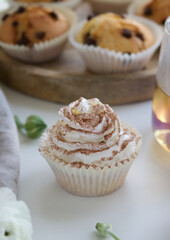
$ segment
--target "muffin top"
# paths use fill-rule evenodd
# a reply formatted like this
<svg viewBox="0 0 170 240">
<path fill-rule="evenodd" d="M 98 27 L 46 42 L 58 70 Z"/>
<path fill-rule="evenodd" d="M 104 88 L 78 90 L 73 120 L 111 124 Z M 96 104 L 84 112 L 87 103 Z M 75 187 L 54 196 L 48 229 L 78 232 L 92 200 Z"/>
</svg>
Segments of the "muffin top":
<svg viewBox="0 0 170 240">
<path fill-rule="evenodd" d="M 162 24 L 164 25 L 166 19 L 170 14 L 170 0 L 151 0 L 141 8 L 137 13 L 137 14 L 148 18 L 160 24 Z"/>
<path fill-rule="evenodd" d="M 151 31 L 144 25 L 138 22 L 120 15 L 115 14 L 111 13 L 105 13 L 107 14 L 102 14 L 95 17 L 87 21 L 82 29 L 76 37 L 76 40 L 81 43 L 84 44 L 96 46 L 100 46 L 102 48 L 106 48 L 110 50 L 113 50 L 117 52 L 128 53 L 128 54 L 135 53 L 142 51 L 148 48 L 153 45 L 155 39 Z"/>
<path fill-rule="evenodd" d="M 62 14 L 60 12 L 41 7 L 37 6 L 22 7 L 21 5 L 15 12 L 11 14 L 7 14 L 2 17 L 2 22 L 0 28 L 0 41 L 10 44 L 14 44 L 23 45 L 31 47 L 33 44 L 42 42 L 53 39 L 60 36 L 66 32 L 69 28 L 69 23 L 66 17 Z"/>
<path fill-rule="evenodd" d="M 96 98 L 88 100 L 82 97 L 80 99 L 59 110 L 59 113 L 62 119 L 58 121 L 55 125 L 44 133 L 40 142 L 40 147 L 39 149 L 42 155 L 49 155 L 54 161 L 57 159 L 73 165 L 74 166 L 80 167 L 84 164 L 87 168 L 91 165 L 98 167 L 111 166 L 119 163 L 122 161 L 129 161 L 129 158 L 135 157 L 141 144 L 141 136 L 129 128 L 120 123 L 119 119 L 115 112 L 107 104 L 103 104 Z"/>
</svg>

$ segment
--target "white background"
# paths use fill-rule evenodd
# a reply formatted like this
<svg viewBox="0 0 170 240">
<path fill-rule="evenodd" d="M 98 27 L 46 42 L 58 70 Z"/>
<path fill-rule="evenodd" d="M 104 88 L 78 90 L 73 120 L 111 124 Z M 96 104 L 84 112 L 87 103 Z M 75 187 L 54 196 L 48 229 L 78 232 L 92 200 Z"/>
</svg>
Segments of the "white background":
<svg viewBox="0 0 170 240">
<path fill-rule="evenodd" d="M 21 157 L 21 172 L 19 184 L 19 198 L 25 201 L 30 209 L 34 228 L 34 240 L 79 240 L 96 240 L 100 239 L 95 231 L 95 224 L 98 222 L 108 222 L 112 224 L 114 231 L 121 240 L 170 240 L 170 156 L 158 145 L 153 136 L 151 123 L 152 101 L 145 102 L 113 107 L 121 120 L 137 128 L 141 133 L 143 137 L 143 144 L 140 155 L 136 160 L 131 169 L 123 186 L 115 192 L 107 196 L 95 198 L 80 197 L 69 194 L 60 188 L 51 170 L 45 161 L 40 155 L 38 151 L 38 140 L 30 140 L 20 136 Z M 3 87 L 4 92 L 6 95 L 14 114 L 16 114 L 24 121 L 26 117 L 32 114 L 37 114 L 42 117 L 49 127 L 56 123 L 58 117 L 57 113 L 61 105 L 40 100 L 25 96 L 21 94 Z"/>
</svg>

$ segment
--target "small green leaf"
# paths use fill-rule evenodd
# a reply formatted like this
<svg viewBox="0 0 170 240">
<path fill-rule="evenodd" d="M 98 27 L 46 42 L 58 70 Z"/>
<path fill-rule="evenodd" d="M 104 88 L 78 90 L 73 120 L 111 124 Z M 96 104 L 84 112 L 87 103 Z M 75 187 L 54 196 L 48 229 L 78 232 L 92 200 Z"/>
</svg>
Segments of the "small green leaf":
<svg viewBox="0 0 170 240">
<path fill-rule="evenodd" d="M 110 236 L 116 240 L 121 240 L 113 233 L 112 232 L 112 228 L 111 224 L 105 223 L 97 223 L 95 227 L 101 237 L 102 236 L 104 238 L 108 237 L 109 236 Z"/>
<path fill-rule="evenodd" d="M 30 116 L 26 119 L 25 128 L 29 128 L 28 129 L 33 127 L 36 126 L 45 126 L 46 128 L 46 124 L 44 122 L 39 116 L 35 115 L 32 115 Z"/>
<path fill-rule="evenodd" d="M 44 131 L 46 127 L 42 126 L 44 127 L 40 126 L 35 128 L 34 128 L 27 131 L 28 136 L 33 139 L 40 137 Z"/>
<path fill-rule="evenodd" d="M 46 128 L 47 126 L 44 122 L 39 116 L 35 115 L 30 115 L 32 116 L 29 116 L 26 120 L 25 124 L 23 124 L 21 125 L 21 122 L 20 121 L 18 117 L 17 118 L 17 124 L 19 124 L 20 123 L 19 127 L 20 125 L 21 127 L 19 128 L 18 127 L 19 131 L 21 128 L 22 127 L 23 128 L 24 128 L 28 137 L 34 139 L 40 137 Z"/>
</svg>

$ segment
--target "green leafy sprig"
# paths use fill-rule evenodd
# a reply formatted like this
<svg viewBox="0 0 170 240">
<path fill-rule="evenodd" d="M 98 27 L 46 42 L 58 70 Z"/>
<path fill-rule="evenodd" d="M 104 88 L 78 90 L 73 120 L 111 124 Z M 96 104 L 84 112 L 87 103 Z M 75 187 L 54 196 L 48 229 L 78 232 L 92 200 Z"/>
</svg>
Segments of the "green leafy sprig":
<svg viewBox="0 0 170 240">
<path fill-rule="evenodd" d="M 25 123 L 22 123 L 19 118 L 18 116 L 14 116 L 15 122 L 19 131 L 24 134 L 26 134 L 29 138 L 34 139 L 35 139 L 41 136 L 44 131 L 45 130 L 47 126 L 44 122 L 39 116 L 35 115 L 31 115 L 26 119 Z"/>
<path fill-rule="evenodd" d="M 117 240 L 121 240 L 112 232 L 112 228 L 111 224 L 105 223 L 97 223 L 95 227 L 101 237 L 102 236 L 104 238 L 109 237 L 107 236 L 111 236 L 113 239 Z"/>
</svg>

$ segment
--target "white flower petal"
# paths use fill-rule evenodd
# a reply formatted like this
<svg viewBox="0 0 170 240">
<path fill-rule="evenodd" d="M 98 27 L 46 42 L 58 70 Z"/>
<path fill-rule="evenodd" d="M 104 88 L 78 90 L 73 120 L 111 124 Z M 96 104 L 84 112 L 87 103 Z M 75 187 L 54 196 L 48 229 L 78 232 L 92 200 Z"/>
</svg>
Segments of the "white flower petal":
<svg viewBox="0 0 170 240">
<path fill-rule="evenodd" d="M 23 201 L 17 201 L 15 196 L 13 192 L 10 189 L 6 188 L 0 188 L 0 240 L 31 240 L 32 238 L 32 227 L 31 218 L 29 210 L 26 205 Z M 10 234 L 7 236 L 5 236 L 5 232 Z"/>
</svg>

